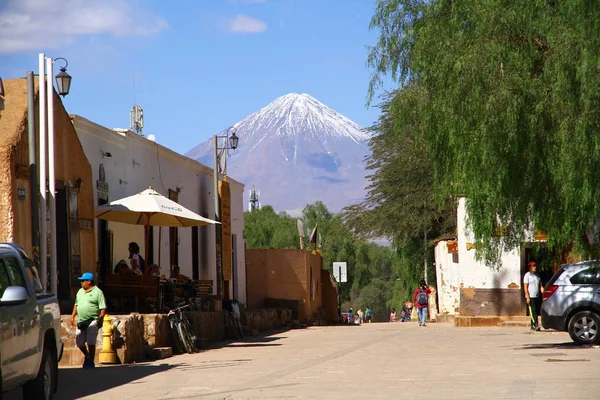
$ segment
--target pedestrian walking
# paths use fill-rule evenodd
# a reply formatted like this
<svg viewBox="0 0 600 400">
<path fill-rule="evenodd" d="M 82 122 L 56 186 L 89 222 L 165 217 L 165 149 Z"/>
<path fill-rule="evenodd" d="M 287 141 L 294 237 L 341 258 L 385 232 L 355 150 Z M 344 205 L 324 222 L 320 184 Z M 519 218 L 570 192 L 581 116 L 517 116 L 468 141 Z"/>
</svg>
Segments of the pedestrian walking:
<svg viewBox="0 0 600 400">
<path fill-rule="evenodd" d="M 523 288 L 530 314 L 531 324 L 531 328 L 533 331 L 540 330 L 538 323 L 538 318 L 540 311 L 542 300 L 541 294 L 543 293 L 543 288 L 540 277 L 537 273 L 537 265 L 534 261 L 528 262 L 529 271 L 524 275 L 523 282 Z"/>
<path fill-rule="evenodd" d="M 372 310 L 367 306 L 365 310 L 365 322 L 371 323 L 372 321 Z"/>
<path fill-rule="evenodd" d="M 364 316 L 364 312 L 359 307 L 359 310 L 357 312 L 359 323 L 360 324 L 364 323 L 363 322 Z"/>
<path fill-rule="evenodd" d="M 84 369 L 95 368 L 94 361 L 98 330 L 106 313 L 106 304 L 104 295 L 100 288 L 95 285 L 94 276 L 91 272 L 87 272 L 77 279 L 81 282 L 81 288 L 77 293 L 71 320 L 73 326 L 77 321 L 76 340 L 76 344 L 85 357 L 83 365 Z"/>
<path fill-rule="evenodd" d="M 413 299 L 413 303 L 417 305 L 418 314 L 419 318 L 419 326 L 426 326 L 427 313 L 428 311 L 429 295 L 431 292 L 426 282 L 422 280 L 417 288 L 415 289 Z"/>
</svg>

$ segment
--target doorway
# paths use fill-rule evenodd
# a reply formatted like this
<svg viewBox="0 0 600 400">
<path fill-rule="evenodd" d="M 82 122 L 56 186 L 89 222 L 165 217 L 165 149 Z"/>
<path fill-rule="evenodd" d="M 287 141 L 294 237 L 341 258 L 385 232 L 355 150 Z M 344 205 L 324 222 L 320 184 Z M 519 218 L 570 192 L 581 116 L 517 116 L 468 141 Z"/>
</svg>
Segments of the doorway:
<svg viewBox="0 0 600 400">
<path fill-rule="evenodd" d="M 56 190 L 56 205 L 57 251 L 58 292 L 57 295 L 62 313 L 70 313 L 71 304 L 71 276 L 69 236 L 68 217 L 68 207 L 67 190 L 63 188 Z"/>
<path fill-rule="evenodd" d="M 102 289 L 104 280 L 106 275 L 111 273 L 112 264 L 110 242 L 110 236 L 108 226 L 108 221 L 100 219 L 98 219 L 98 230 L 97 234 L 98 248 L 98 279 L 100 288 Z M 108 203 L 108 199 L 104 199 L 98 198 L 98 207 Z"/>
<path fill-rule="evenodd" d="M 179 257 L 178 246 L 179 242 L 178 237 L 178 228 L 170 227 L 169 230 L 169 249 L 170 259 L 169 271 L 172 271 L 173 266 L 179 265 Z M 178 203 L 178 192 L 173 190 L 169 189 L 168 193 L 169 199 L 177 203 Z"/>
<path fill-rule="evenodd" d="M 238 258 L 237 249 L 237 235 L 232 233 L 232 270 L 233 292 L 233 298 L 238 300 L 239 296 L 238 289 L 239 282 L 237 267 Z"/>
<path fill-rule="evenodd" d="M 192 238 L 192 272 L 194 280 L 199 280 L 199 226 L 195 226 L 191 228 Z"/>
</svg>

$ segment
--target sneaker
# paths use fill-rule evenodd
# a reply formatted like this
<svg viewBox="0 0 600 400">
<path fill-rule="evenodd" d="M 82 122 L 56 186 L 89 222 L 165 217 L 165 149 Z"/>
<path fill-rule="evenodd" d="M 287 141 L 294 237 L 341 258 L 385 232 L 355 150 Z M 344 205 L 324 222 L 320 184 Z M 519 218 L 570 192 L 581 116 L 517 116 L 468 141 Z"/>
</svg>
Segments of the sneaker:
<svg viewBox="0 0 600 400">
<path fill-rule="evenodd" d="M 425 324 L 421 325 L 424 327 L 427 325 Z"/>
<path fill-rule="evenodd" d="M 421 322 L 420 324 L 419 322 L 419 326 L 422 326 Z"/>
</svg>

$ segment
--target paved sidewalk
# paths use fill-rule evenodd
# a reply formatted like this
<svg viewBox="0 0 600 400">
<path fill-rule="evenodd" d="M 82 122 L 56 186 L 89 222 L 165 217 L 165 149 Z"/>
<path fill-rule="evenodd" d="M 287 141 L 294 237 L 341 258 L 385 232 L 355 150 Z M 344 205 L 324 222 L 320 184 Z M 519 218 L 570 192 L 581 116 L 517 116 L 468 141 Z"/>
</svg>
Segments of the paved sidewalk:
<svg viewBox="0 0 600 400">
<path fill-rule="evenodd" d="M 430 324 L 423 328 L 414 323 L 379 323 L 359 326 L 318 327 L 283 332 L 242 342 L 227 344 L 223 347 L 193 355 L 182 355 L 158 362 L 130 366 L 104 367 L 89 371 L 78 369 L 61 369 L 58 399 L 247 399 L 543 399 L 600 399 L 600 347 L 583 348 L 573 345 L 566 333 L 534 333 L 518 328 L 455 328 L 449 324 Z M 19 398 L 13 394 L 8 399 Z"/>
</svg>

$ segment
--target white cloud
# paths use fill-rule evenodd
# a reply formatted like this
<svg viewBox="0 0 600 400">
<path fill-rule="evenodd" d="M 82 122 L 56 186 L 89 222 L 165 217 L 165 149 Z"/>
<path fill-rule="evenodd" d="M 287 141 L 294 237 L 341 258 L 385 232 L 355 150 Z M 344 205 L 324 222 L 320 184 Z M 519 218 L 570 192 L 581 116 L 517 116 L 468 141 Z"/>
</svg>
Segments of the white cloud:
<svg viewBox="0 0 600 400">
<path fill-rule="evenodd" d="M 263 32 L 267 29 L 267 25 L 264 22 L 246 15 L 240 14 L 230 21 L 229 26 L 229 31 L 235 33 L 258 33 Z"/>
<path fill-rule="evenodd" d="M 137 9 L 131 4 L 121 0 L 55 0 L 51 1 L 43 0 L 8 0 L 4 7 L 0 9 L 0 53 L 13 53 L 32 50 L 41 50 L 60 47 L 73 42 L 77 37 L 104 34 L 116 36 L 151 35 L 159 32 L 169 26 L 164 19 L 151 15 L 148 11 Z"/>
</svg>

